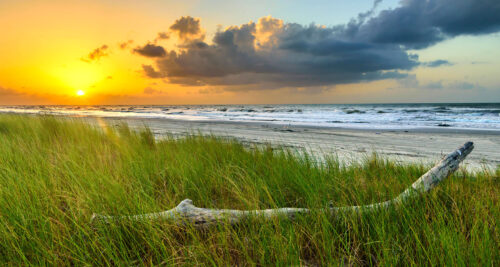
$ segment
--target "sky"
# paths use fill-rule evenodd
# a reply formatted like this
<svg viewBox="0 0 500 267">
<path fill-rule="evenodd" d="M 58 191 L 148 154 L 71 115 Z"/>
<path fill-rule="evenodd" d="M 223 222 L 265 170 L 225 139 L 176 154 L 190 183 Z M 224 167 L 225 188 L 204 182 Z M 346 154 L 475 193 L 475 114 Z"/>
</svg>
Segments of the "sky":
<svg viewBox="0 0 500 267">
<path fill-rule="evenodd" d="M 49 105 L 160 104 L 164 105 L 187 104 L 251 104 L 320 103 L 500 102 L 500 0 L 357 0 L 345 1 L 333 0 L 307 1 L 287 0 L 259 1 L 145 0 L 141 1 L 117 0 L 0 0 L 0 105 Z"/>
</svg>

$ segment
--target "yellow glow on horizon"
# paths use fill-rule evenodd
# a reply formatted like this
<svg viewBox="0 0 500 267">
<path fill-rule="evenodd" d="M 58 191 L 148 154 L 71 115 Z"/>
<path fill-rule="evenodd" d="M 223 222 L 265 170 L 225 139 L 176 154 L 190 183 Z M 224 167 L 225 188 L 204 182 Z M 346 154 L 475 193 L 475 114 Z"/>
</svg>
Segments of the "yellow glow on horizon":
<svg viewBox="0 0 500 267">
<path fill-rule="evenodd" d="M 70 88 L 82 88 L 77 90 L 84 92 L 83 89 L 88 89 L 94 85 L 102 79 L 102 74 L 99 73 L 97 69 L 90 66 L 80 66 L 84 64 L 74 66 L 65 68 L 59 70 L 57 74 L 56 74 L 62 82 Z"/>
</svg>

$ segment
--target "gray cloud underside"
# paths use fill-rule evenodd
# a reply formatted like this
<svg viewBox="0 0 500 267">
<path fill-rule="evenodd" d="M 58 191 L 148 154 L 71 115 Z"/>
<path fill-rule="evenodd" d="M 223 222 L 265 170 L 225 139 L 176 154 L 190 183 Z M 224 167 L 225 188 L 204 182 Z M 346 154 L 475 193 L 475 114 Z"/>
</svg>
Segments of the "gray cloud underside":
<svg viewBox="0 0 500 267">
<path fill-rule="evenodd" d="M 407 49 L 421 49 L 446 39 L 465 34 L 479 35 L 500 31 L 500 0 L 407 0 L 402 2 L 398 8 L 382 11 L 374 17 L 372 10 L 361 14 L 346 25 L 324 27 L 283 22 L 272 18 L 262 18 L 258 22 L 229 27 L 216 33 L 210 45 L 199 38 L 186 42 L 186 36 L 200 34 L 199 20 L 188 17 L 181 18 L 170 28 L 184 39 L 180 50 L 167 52 L 156 60 L 154 66 L 143 65 L 144 73 L 150 78 L 166 78 L 171 82 L 188 85 L 235 85 L 262 84 L 271 87 L 332 85 L 393 78 L 402 78 L 407 76 L 405 72 L 417 66 L 434 67 L 452 64 L 445 60 L 420 63 L 417 56 L 410 53 Z"/>
</svg>

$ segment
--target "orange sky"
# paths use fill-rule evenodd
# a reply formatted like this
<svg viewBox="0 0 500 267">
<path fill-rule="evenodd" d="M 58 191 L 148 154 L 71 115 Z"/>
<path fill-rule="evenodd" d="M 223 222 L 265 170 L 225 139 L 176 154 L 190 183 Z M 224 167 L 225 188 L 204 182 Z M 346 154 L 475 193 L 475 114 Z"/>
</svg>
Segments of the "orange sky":
<svg viewBox="0 0 500 267">
<path fill-rule="evenodd" d="M 258 20 L 262 10 L 249 12 L 236 19 L 223 17 L 219 22 L 218 15 L 231 11 L 222 9 L 200 17 L 199 1 L 175 2 L 146 1 L 139 3 L 104 1 L 1 1 L 0 6 L 0 23 L 2 30 L 0 41 L 0 105 L 19 104 L 171 104 L 254 103 L 311 103 L 374 102 L 442 102 L 450 97 L 450 92 L 455 92 L 450 101 L 489 101 L 500 101 L 499 80 L 496 70 L 500 69 L 500 37 L 496 34 L 484 36 L 469 36 L 457 37 L 412 53 L 419 54 L 421 62 L 442 59 L 454 62 L 452 66 L 433 68 L 416 67 L 408 72 L 420 82 L 418 86 L 410 82 L 405 85 L 393 79 L 343 84 L 338 84 L 295 86 L 285 85 L 274 88 L 232 90 L 231 86 L 208 84 L 201 86 L 173 83 L 169 78 L 151 79 L 144 74 L 142 65 L 155 65 L 154 59 L 140 56 L 130 50 L 150 42 L 154 42 L 158 32 L 168 32 L 170 25 L 182 16 L 189 15 L 199 19 L 208 45 L 218 29 Z M 181 51 L 178 38 L 170 32 L 171 38 L 155 42 L 169 51 Z M 454 89 L 452 85 L 461 83 L 473 85 L 481 91 Z M 434 82 L 441 82 L 450 86 L 437 90 L 421 87 Z M 89 59 L 90 53 L 103 45 L 102 54 Z M 120 44 L 132 40 L 125 49 L 120 48 Z M 362 6 L 357 12 L 363 12 L 368 7 Z M 79 90 L 85 92 L 83 96 L 76 95 Z M 309 18 L 297 17 L 301 21 Z"/>
</svg>

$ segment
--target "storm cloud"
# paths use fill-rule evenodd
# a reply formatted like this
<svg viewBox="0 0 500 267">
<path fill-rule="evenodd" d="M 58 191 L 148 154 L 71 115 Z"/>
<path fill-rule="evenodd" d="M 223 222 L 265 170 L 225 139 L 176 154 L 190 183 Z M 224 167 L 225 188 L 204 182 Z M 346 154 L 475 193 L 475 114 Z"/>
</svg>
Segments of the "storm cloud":
<svg viewBox="0 0 500 267">
<path fill-rule="evenodd" d="M 227 85 L 236 86 L 259 85 L 266 88 L 321 86 L 363 82 L 376 80 L 406 78 L 408 71 L 418 66 L 437 67 L 452 64 L 445 60 L 422 62 L 409 50 L 425 48 L 446 39 L 465 34 L 479 35 L 500 31 L 500 2 L 488 0 L 426 0 L 404 0 L 398 8 L 382 11 L 376 16 L 374 10 L 380 1 L 376 1 L 372 10 L 361 14 L 347 24 L 330 27 L 289 23 L 270 17 L 260 18 L 257 23 L 252 22 L 219 30 L 210 42 L 205 41 L 200 20 L 190 17 L 181 17 L 170 28 L 171 32 L 177 35 L 180 43 L 177 50 L 167 51 L 155 60 L 154 65 L 143 65 L 144 74 L 151 78 L 165 78 L 174 83 L 189 85 Z"/>
<path fill-rule="evenodd" d="M 405 77 L 397 70 L 409 70 L 418 65 L 417 58 L 409 54 L 396 45 L 387 44 L 377 45 L 338 39 L 336 29 L 325 28 L 314 25 L 304 26 L 297 24 L 285 24 L 280 20 L 268 17 L 260 19 L 257 23 L 251 23 L 229 27 L 216 33 L 211 44 L 201 41 L 191 41 L 178 51 L 171 51 L 156 61 L 155 68 L 151 66 L 143 66 L 146 75 L 152 78 L 168 78 L 171 82 L 189 85 L 234 85 L 260 83 L 277 84 L 284 86 L 310 86 L 346 83 L 392 78 Z"/>
<path fill-rule="evenodd" d="M 412 49 L 420 49 L 425 48 L 446 39 L 465 34 L 476 35 L 496 32 L 500 30 L 500 1 L 496 0 L 403 0 L 398 8 L 381 11 L 379 15 L 370 19 L 365 23 L 362 24 L 350 23 L 349 28 L 350 36 L 357 40 L 376 43 L 384 43 L 399 44 Z"/>
</svg>

